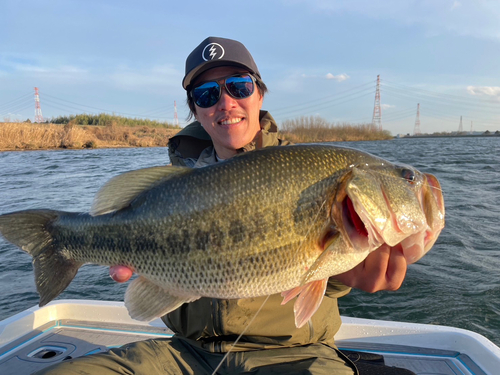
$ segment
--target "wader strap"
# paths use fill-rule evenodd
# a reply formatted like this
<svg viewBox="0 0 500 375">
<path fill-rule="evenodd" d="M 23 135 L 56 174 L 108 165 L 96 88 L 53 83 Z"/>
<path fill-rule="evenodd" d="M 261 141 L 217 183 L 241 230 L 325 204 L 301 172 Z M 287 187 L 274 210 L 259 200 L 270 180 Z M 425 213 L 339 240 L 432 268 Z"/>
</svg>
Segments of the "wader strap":
<svg viewBox="0 0 500 375">
<path fill-rule="evenodd" d="M 355 375 L 361 375 L 358 370 L 354 363 L 341 351 L 337 349 L 335 349 L 335 350 L 340 358 L 353 370 L 354 374 Z"/>
<path fill-rule="evenodd" d="M 418 375 L 410 370 L 392 366 L 385 365 L 384 357 L 381 355 L 373 353 L 361 352 L 346 350 L 342 352 L 338 351 L 347 364 L 352 364 L 356 369 L 355 374 L 358 375 Z"/>
</svg>

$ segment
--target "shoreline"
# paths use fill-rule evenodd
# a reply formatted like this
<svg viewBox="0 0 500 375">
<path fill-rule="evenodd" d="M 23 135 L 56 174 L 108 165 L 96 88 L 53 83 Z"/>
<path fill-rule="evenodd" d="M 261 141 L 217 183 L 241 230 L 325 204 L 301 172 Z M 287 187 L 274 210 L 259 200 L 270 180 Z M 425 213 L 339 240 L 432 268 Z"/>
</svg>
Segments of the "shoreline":
<svg viewBox="0 0 500 375">
<path fill-rule="evenodd" d="M 107 148 L 165 147 L 167 147 L 169 139 L 179 132 L 182 128 L 138 125 L 132 126 L 117 125 L 112 123 L 104 126 L 92 125 L 29 123 L 0 123 L 0 152 L 24 151 L 59 150 L 98 149 Z M 305 128 L 299 126 L 279 132 L 280 138 L 296 143 L 355 141 L 368 141 L 394 139 L 386 132 L 374 132 L 371 126 L 355 126 L 345 125 L 336 127 L 332 126 L 318 125 Z"/>
<path fill-rule="evenodd" d="M 45 148 L 8 148 L 6 149 L 0 148 L 0 152 L 25 152 L 48 151 L 82 151 L 89 150 L 108 149 L 112 149 L 131 148 L 129 149 L 138 148 L 164 148 L 169 146 L 139 146 L 123 145 L 118 146 L 113 146 L 91 147 L 93 148 L 87 147 L 73 148 L 69 147 L 65 148 L 61 147 Z"/>
<path fill-rule="evenodd" d="M 412 139 L 433 138 L 468 138 L 487 137 L 485 138 L 492 137 L 500 137 L 500 133 L 496 132 L 495 133 L 487 134 L 463 134 L 457 135 L 459 134 L 449 135 L 421 135 L 413 136 L 395 137 L 395 139 Z"/>
<path fill-rule="evenodd" d="M 166 147 L 169 139 L 182 129 L 179 128 L 136 126 L 118 126 L 114 125 L 106 126 L 65 124 L 67 125 L 51 124 L 9 123 L 0 123 L 0 152 L 15 151 L 65 150 L 113 148 L 160 147 Z"/>
</svg>

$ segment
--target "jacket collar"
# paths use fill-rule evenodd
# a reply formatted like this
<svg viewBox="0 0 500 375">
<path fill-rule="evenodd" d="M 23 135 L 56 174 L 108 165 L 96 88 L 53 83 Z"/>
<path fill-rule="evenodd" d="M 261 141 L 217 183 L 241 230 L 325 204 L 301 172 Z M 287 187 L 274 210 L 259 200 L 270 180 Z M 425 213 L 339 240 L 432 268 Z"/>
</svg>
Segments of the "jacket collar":
<svg viewBox="0 0 500 375">
<path fill-rule="evenodd" d="M 200 167 L 216 163 L 217 161 L 214 148 L 209 135 L 203 128 L 200 123 L 197 121 L 188 125 L 169 140 L 169 153 L 171 158 L 177 158 L 183 160 L 182 164 L 196 167 Z M 236 151 L 239 153 L 253 150 L 259 148 L 279 145 L 280 141 L 278 138 L 278 128 L 276 122 L 269 112 L 261 110 L 259 115 L 261 131 L 254 140 L 247 145 Z M 192 159 L 197 159 L 193 166 Z M 188 156 L 185 150 L 190 150 Z M 182 147 L 178 147 L 182 144 Z"/>
</svg>

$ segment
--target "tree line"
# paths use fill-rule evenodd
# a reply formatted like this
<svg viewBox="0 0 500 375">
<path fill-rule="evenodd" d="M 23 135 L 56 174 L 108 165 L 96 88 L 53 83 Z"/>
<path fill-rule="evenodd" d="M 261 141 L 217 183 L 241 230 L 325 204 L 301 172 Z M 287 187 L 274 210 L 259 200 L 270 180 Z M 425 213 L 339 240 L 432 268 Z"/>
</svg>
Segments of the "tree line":
<svg viewBox="0 0 500 375">
<path fill-rule="evenodd" d="M 46 123 L 59 124 L 89 125 L 100 126 L 135 126 L 158 127 L 164 128 L 179 129 L 179 126 L 176 126 L 166 121 L 159 121 L 147 119 L 129 118 L 115 115 L 111 115 L 104 113 L 99 114 L 85 114 L 62 116 L 54 117 L 46 121 Z"/>
</svg>

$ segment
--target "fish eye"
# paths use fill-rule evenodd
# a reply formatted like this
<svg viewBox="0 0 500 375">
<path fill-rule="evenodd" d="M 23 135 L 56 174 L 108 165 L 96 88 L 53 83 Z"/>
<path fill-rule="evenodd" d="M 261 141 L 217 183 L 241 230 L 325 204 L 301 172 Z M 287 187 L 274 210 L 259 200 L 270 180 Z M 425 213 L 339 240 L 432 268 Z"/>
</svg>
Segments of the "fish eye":
<svg viewBox="0 0 500 375">
<path fill-rule="evenodd" d="M 414 171 L 410 169 L 402 169 L 401 174 L 403 178 L 407 180 L 410 184 L 413 184 L 416 180 L 416 175 Z"/>
</svg>

